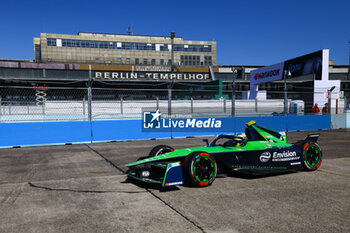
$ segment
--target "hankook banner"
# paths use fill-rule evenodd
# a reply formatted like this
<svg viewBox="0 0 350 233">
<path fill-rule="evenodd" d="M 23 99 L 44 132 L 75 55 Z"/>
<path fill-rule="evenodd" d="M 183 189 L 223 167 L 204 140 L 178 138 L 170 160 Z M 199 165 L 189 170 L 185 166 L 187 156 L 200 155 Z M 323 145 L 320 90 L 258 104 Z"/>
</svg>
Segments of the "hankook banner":
<svg viewBox="0 0 350 233">
<path fill-rule="evenodd" d="M 283 68 L 284 62 L 265 67 L 251 71 L 250 76 L 251 74 L 251 84 L 253 84 L 253 85 L 272 81 L 281 80 L 283 76 Z"/>
<path fill-rule="evenodd" d="M 288 70 L 292 75 L 289 77 L 294 77 L 311 74 L 315 73 L 315 80 L 321 80 L 322 76 L 322 68 L 323 50 L 321 50 L 316 52 L 299 57 L 292 59 L 276 64 L 251 71 L 250 75 L 251 79 L 251 84 L 257 84 L 269 82 L 283 79 L 284 70 Z"/>
<path fill-rule="evenodd" d="M 289 71 L 291 75 L 289 78 L 305 75 L 311 74 L 315 74 L 315 80 L 328 80 L 328 58 L 329 50 L 321 50 L 316 52 L 302 56 L 292 59 L 273 65 L 264 67 L 251 71 L 250 76 L 250 94 L 249 99 L 255 99 L 257 94 L 257 84 L 280 80 L 284 79 L 284 72 L 285 70 Z"/>
</svg>

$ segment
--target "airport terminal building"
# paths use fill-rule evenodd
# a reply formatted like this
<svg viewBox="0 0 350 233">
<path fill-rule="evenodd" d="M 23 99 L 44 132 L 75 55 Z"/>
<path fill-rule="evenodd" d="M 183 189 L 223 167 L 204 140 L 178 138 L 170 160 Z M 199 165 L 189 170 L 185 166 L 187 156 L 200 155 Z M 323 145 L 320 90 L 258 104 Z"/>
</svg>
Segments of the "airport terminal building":
<svg viewBox="0 0 350 233">
<path fill-rule="evenodd" d="M 107 92 L 93 92 L 94 99 L 120 99 L 137 100 L 157 98 L 167 99 L 169 84 L 171 84 L 173 99 L 187 99 L 191 98 L 204 99 L 231 98 L 233 74 L 233 69 L 240 70 L 235 75 L 236 98 L 241 99 L 244 92 L 249 90 L 250 82 L 250 72 L 264 66 L 254 65 L 217 65 L 216 46 L 216 41 L 195 41 L 185 40 L 181 37 L 142 36 L 93 33 L 78 33 L 78 35 L 67 35 L 42 33 L 39 38 L 34 38 L 34 60 L 16 60 L 4 59 L 0 60 L 0 93 L 2 102 L 17 99 L 30 102 L 35 96 L 34 90 L 39 86 L 44 86 L 48 91 L 51 87 L 60 88 L 86 88 L 88 84 L 96 88 L 105 89 L 113 88 L 119 91 Z M 307 109 L 313 104 L 312 93 L 315 76 L 311 74 L 288 79 L 288 98 L 303 100 Z M 349 65 L 333 65 L 330 61 L 329 68 L 329 80 L 341 80 L 340 90 L 345 98 L 350 98 Z M 265 90 L 269 99 L 283 99 L 283 81 L 275 81 L 259 85 L 259 90 Z M 69 100 L 86 97 L 86 91 L 79 91 L 73 94 L 52 89 L 46 93 L 47 100 Z M 17 92 L 18 87 L 33 87 L 25 91 Z"/>
<path fill-rule="evenodd" d="M 205 66 L 216 64 L 216 41 L 189 41 L 185 40 L 181 37 L 151 36 L 127 35 L 92 33 L 79 32 L 77 35 L 69 35 L 41 33 L 40 38 L 34 38 L 35 61 L 45 63 L 49 62 L 58 63 L 78 63 L 101 64 L 110 64 L 161 65 L 170 65 L 172 61 L 171 50 L 173 53 L 174 65 Z"/>
</svg>

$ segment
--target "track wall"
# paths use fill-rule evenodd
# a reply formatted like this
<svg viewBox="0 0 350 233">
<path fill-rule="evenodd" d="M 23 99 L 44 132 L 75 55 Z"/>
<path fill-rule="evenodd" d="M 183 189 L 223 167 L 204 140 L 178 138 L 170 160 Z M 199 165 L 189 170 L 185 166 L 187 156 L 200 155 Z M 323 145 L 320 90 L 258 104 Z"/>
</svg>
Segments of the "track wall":
<svg viewBox="0 0 350 233">
<path fill-rule="evenodd" d="M 149 139 L 156 138 L 187 137 L 192 136 L 205 136 L 223 133 L 227 134 L 244 132 L 245 124 L 251 120 L 255 120 L 258 125 L 280 131 L 316 130 L 327 129 L 331 129 L 331 119 L 330 115 L 302 115 L 298 116 L 274 116 L 252 117 L 239 117 L 215 118 L 221 120 L 223 126 L 221 132 L 214 131 L 208 132 L 199 131 L 199 130 L 189 132 L 188 130 L 173 132 L 169 131 L 165 132 L 146 132 L 142 131 L 142 122 L 140 119 L 132 120 L 81 121 L 40 122 L 6 123 L 0 123 L 0 147 L 26 146 L 41 145 L 75 143 L 84 143 L 108 141 Z"/>
</svg>

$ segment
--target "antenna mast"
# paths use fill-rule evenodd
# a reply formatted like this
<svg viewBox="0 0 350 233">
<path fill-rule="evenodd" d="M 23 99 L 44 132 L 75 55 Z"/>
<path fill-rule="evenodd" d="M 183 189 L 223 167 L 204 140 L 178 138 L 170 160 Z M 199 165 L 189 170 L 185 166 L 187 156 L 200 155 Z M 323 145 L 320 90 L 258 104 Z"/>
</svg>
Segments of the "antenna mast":
<svg viewBox="0 0 350 233">
<path fill-rule="evenodd" d="M 126 32 L 130 35 L 133 35 L 133 23 L 130 28 L 129 26 L 127 30 Z"/>
</svg>

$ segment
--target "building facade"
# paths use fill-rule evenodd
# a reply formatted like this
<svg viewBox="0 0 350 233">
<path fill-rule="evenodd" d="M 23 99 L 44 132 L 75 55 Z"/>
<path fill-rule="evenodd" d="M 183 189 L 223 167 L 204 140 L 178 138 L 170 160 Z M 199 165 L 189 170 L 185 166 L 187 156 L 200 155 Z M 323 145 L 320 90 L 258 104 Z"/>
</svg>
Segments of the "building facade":
<svg viewBox="0 0 350 233">
<path fill-rule="evenodd" d="M 174 58 L 173 65 L 190 66 L 207 66 L 216 64 L 216 41 L 191 41 L 185 40 L 181 37 L 176 37 L 156 36 L 123 35 L 113 34 L 91 33 L 80 32 L 76 35 L 53 34 L 45 33 L 41 33 L 39 38 L 34 38 L 35 61 L 46 63 L 81 63 L 104 64 L 116 64 L 157 65 L 171 65 L 172 61 L 172 50 Z"/>
<path fill-rule="evenodd" d="M 156 98 L 167 99 L 169 85 L 173 90 L 172 99 L 203 99 L 232 98 L 233 76 L 232 70 L 237 68 L 243 71 L 235 77 L 235 93 L 236 99 L 242 99 L 245 92 L 250 90 L 250 72 L 264 66 L 258 65 L 216 65 L 216 42 L 200 41 L 186 41 L 179 37 L 169 37 L 122 35 L 94 33 L 78 33 L 78 35 L 67 35 L 42 33 L 39 38 L 34 38 L 34 60 L 18 60 L 0 59 L 0 102 L 4 103 L 19 100 L 30 103 L 37 98 L 36 93 L 43 86 L 47 100 L 72 100 L 86 98 L 86 88 L 88 84 L 96 88 L 93 94 L 93 99 L 113 100 L 122 98 L 128 100 L 147 100 Z M 305 101 L 306 109 L 310 109 L 313 104 L 314 83 L 316 79 L 315 74 L 309 74 L 287 79 L 288 98 Z M 350 99 L 350 78 L 349 65 L 334 65 L 329 62 L 329 80 L 340 80 L 340 90 L 346 99 Z M 282 80 L 259 84 L 259 90 L 266 91 L 266 99 L 284 99 L 284 84 Z M 176 69 L 172 69 L 172 54 Z M 66 87 L 75 91 L 65 92 Z"/>
<path fill-rule="evenodd" d="M 59 87 L 63 88 L 73 83 L 75 87 L 82 88 L 86 88 L 86 83 L 92 78 L 94 87 L 113 88 L 118 88 L 127 89 L 129 99 L 149 99 L 154 94 L 153 89 L 163 89 L 161 94 L 164 98 L 168 95 L 167 86 L 168 83 L 173 83 L 173 89 L 188 90 L 183 92 L 177 91 L 173 93 L 173 98 L 177 99 L 202 98 L 200 97 L 211 99 L 224 94 L 231 98 L 232 83 L 233 77 L 232 68 L 244 68 L 244 75 L 236 77 L 236 99 L 242 99 L 242 93 L 250 90 L 250 72 L 255 69 L 263 67 L 259 65 L 221 65 L 212 67 L 212 74 L 209 67 L 198 67 L 180 66 L 172 73 L 169 66 L 119 65 L 94 64 L 50 63 L 39 63 L 29 60 L 25 61 L 17 60 L 0 60 L 0 87 L 28 87 L 32 87 L 36 85 L 42 85 L 50 87 Z M 288 98 L 293 99 L 300 99 L 312 103 L 314 74 L 287 79 L 288 89 Z M 344 92 L 344 97 L 350 100 L 350 80 L 348 77 L 348 65 L 330 65 L 329 70 L 329 80 L 341 80 L 340 90 Z M 283 99 L 283 81 L 273 81 L 275 82 L 264 83 L 259 85 L 259 90 L 263 90 L 267 91 L 267 99 Z M 8 94 L 0 91 L 0 97 L 3 100 L 24 99 L 28 98 L 22 93 L 17 93 L 15 88 L 13 94 Z M 65 96 L 63 91 L 59 98 L 61 100 L 76 98 L 72 96 Z M 51 91 L 47 95 L 48 100 L 58 95 Z M 110 98 L 120 98 L 119 93 Z M 304 99 L 307 93 L 312 97 Z"/>
</svg>

